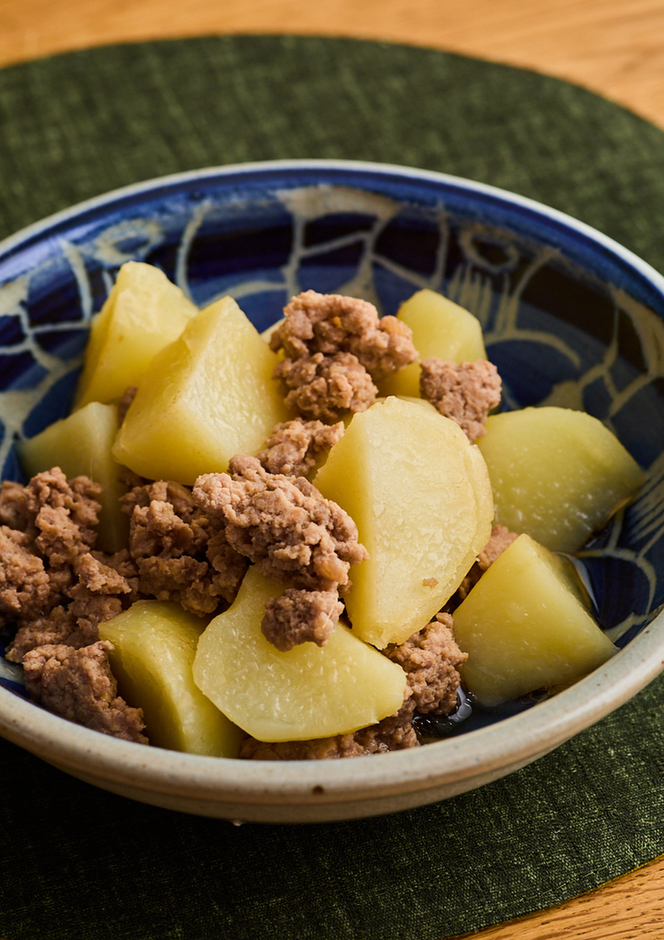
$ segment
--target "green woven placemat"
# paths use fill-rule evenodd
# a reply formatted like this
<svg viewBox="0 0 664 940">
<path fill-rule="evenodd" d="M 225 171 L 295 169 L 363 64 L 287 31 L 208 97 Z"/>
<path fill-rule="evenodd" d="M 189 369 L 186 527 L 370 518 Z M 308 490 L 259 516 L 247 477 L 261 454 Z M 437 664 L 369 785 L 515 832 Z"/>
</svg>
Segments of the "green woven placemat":
<svg viewBox="0 0 664 940">
<path fill-rule="evenodd" d="M 595 727 L 524 770 L 468 795 L 390 817 L 309 827 L 244 825 L 195 818 L 130 802 L 75 781 L 8 743 L 0 743 L 0 936 L 9 940 L 349 940 L 440 940 L 567 900 L 664 853 L 664 678 Z M 0 236 L 88 196 L 145 178 L 207 165 L 290 157 L 350 158 L 413 165 L 479 179 L 542 200 L 601 229 L 664 271 L 664 132 L 603 99 L 565 83 L 524 71 L 427 50 L 346 40 L 284 37 L 226 37 L 111 47 L 56 57 L 0 71 Z"/>
</svg>

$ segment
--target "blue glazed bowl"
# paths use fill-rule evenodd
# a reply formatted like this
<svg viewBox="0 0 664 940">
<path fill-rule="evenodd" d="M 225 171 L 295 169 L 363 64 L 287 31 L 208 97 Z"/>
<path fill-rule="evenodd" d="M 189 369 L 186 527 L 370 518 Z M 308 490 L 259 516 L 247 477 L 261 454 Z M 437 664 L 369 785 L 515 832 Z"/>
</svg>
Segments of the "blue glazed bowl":
<svg viewBox="0 0 664 940">
<path fill-rule="evenodd" d="M 332 820 L 383 813 L 438 800 L 498 778 L 544 754 L 628 700 L 661 670 L 664 652 L 664 508 L 664 279 L 631 253 L 586 226 L 539 204 L 477 183 L 413 169 L 345 162 L 297 161 L 208 169 L 139 184 L 82 204 L 31 227 L 0 244 L 0 465 L 3 477 L 21 479 L 13 445 L 68 413 L 92 314 L 100 308 L 122 263 L 132 258 L 156 264 L 200 306 L 230 293 L 261 331 L 276 321 L 289 297 L 305 289 L 352 294 L 375 302 L 382 313 L 395 313 L 401 301 L 423 286 L 438 290 L 474 312 L 482 323 L 488 354 L 503 377 L 506 408 L 548 403 L 584 409 L 607 424 L 647 472 L 647 483 L 636 501 L 587 547 L 582 559 L 597 606 L 597 619 L 622 649 L 609 663 L 565 691 L 539 702 L 531 698 L 501 709 L 473 713 L 454 736 L 420 748 L 363 760 L 293 763 L 248 762 L 185 755 L 113 739 L 50 715 L 21 696 L 20 669 L 0 659 L 0 733 L 60 768 L 98 786 L 157 805 L 223 818 L 268 821 Z"/>
</svg>

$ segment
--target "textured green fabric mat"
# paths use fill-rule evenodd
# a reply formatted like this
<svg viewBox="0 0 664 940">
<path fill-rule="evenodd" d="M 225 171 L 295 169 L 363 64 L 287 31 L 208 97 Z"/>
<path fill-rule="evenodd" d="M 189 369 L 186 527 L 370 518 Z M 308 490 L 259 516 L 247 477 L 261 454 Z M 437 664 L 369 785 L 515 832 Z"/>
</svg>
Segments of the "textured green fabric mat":
<svg viewBox="0 0 664 940">
<path fill-rule="evenodd" d="M 79 783 L 8 743 L 0 743 L 0 935 L 7 940 L 246 940 L 439 940 L 567 900 L 664 853 L 664 678 L 594 728 L 510 778 L 449 801 L 391 817 L 306 827 L 234 826 L 135 804 Z M 111 47 L 38 61 L 0 71 L 0 236 L 83 198 L 145 178 L 206 165 L 289 157 L 338 157 L 415 165 L 478 179 L 542 200 L 598 227 L 664 271 L 664 133 L 623 109 L 566 83 L 523 71 L 431 51 L 383 44 L 314 38 L 228 37 Z"/>
</svg>

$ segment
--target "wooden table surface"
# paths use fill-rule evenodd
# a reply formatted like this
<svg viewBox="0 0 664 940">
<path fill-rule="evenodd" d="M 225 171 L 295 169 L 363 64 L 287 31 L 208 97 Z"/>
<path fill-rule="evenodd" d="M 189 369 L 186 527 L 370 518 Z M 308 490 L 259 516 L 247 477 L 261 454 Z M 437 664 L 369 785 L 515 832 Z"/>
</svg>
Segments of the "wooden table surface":
<svg viewBox="0 0 664 940">
<path fill-rule="evenodd" d="M 401 42 L 447 50 L 528 68 L 569 80 L 608 97 L 664 128 L 664 0 L 417 0 L 331 0 L 322 4 L 304 0 L 63 0 L 0 0 L 0 67 L 36 57 L 113 42 L 231 33 L 292 33 L 343 36 Z M 602 888 L 556 908 L 472 935 L 477 940 L 660 940 L 664 937 L 664 862 L 662 858 Z"/>
</svg>

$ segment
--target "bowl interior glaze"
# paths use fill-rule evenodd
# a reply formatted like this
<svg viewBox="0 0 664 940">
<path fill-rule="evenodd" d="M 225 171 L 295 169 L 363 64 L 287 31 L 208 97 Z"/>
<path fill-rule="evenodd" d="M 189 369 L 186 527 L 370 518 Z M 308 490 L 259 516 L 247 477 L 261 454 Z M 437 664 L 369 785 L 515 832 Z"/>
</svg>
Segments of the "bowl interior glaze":
<svg viewBox="0 0 664 940">
<path fill-rule="evenodd" d="M 361 768 L 299 768 L 319 784 L 287 790 L 291 769 L 256 764 L 232 778 L 236 762 L 150 751 L 152 765 L 128 792 L 125 768 L 141 763 L 140 746 L 114 741 L 51 716 L 20 699 L 20 671 L 0 659 L 0 729 L 7 736 L 82 778 L 141 799 L 195 812 L 253 818 L 341 818 L 415 805 L 475 786 L 530 761 L 629 698 L 659 671 L 664 647 L 664 626 L 656 619 L 664 603 L 664 280 L 643 262 L 588 227 L 530 201 L 466 180 L 397 167 L 305 160 L 212 169 L 145 183 L 88 202 L 37 224 L 0 244 L 0 465 L 3 477 L 21 479 L 13 444 L 68 413 L 91 317 L 101 307 L 121 264 L 132 258 L 158 265 L 199 307 L 230 293 L 261 331 L 277 320 L 290 297 L 305 289 L 356 295 L 375 302 L 381 313 L 395 314 L 401 301 L 423 286 L 438 290 L 475 313 L 482 323 L 488 354 L 503 376 L 505 408 L 547 403 L 584 409 L 608 425 L 647 472 L 648 480 L 637 500 L 583 551 L 581 559 L 600 622 L 621 647 L 636 647 L 578 685 L 532 709 L 533 697 L 502 709 L 474 713 L 458 737 L 406 753 L 361 762 Z M 487 764 L 476 753 L 487 733 L 502 734 Z M 336 794 L 327 801 L 311 797 L 316 786 Z M 167 760 L 175 781 L 167 788 L 162 780 Z M 517 746 L 513 741 L 516 721 L 524 729 Z"/>
</svg>

